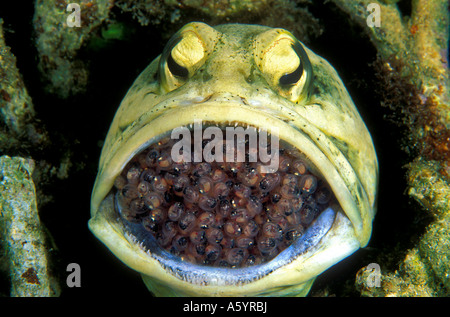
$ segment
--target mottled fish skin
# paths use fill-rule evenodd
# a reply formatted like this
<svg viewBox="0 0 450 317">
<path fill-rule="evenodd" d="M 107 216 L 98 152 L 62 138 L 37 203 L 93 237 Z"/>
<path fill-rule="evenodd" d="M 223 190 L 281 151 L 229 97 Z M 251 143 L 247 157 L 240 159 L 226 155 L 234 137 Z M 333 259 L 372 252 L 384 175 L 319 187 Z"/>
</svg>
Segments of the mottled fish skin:
<svg viewBox="0 0 450 317">
<path fill-rule="evenodd" d="M 141 273 L 150 291 L 159 296 L 303 296 L 307 294 L 316 276 L 328 268 L 367 244 L 370 238 L 375 210 L 378 179 L 378 164 L 372 140 L 368 131 L 338 74 L 328 62 L 311 51 L 286 30 L 254 25 L 231 24 L 214 27 L 195 22 L 188 24 L 173 36 L 160 56 L 149 65 L 136 80 L 121 103 L 106 138 L 100 159 L 99 170 L 92 195 L 90 229 L 116 256 L 133 269 Z M 132 228 L 127 228 L 118 218 L 111 190 L 115 179 L 133 156 L 175 128 L 192 124 L 195 119 L 225 124 L 235 122 L 243 126 L 261 127 L 268 130 L 277 129 L 280 139 L 297 147 L 309 160 L 330 185 L 339 205 L 329 209 L 311 230 L 311 243 L 303 245 L 301 252 L 294 247 L 279 255 L 281 262 L 269 262 L 264 269 L 245 268 L 235 272 L 246 278 L 224 279 L 220 273 L 214 278 L 214 269 L 198 266 L 194 268 L 196 278 L 189 278 L 187 264 L 171 264 L 172 258 L 155 253 L 134 235 Z M 174 59 L 186 49 L 194 51 L 179 69 L 169 59 Z M 287 255 L 292 256 L 290 261 L 284 259 Z M 292 79 L 298 82 L 287 85 Z"/>
</svg>

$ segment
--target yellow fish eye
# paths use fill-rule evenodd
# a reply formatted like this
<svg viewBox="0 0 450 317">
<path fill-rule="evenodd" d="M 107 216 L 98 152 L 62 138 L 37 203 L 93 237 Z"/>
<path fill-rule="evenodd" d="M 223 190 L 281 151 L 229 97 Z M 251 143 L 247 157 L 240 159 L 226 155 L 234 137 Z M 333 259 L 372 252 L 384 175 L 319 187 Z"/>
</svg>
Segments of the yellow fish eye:
<svg viewBox="0 0 450 317">
<path fill-rule="evenodd" d="M 182 78 L 187 78 L 189 74 L 189 72 L 187 68 L 182 66 L 173 59 L 172 53 L 168 54 L 168 55 L 166 63 L 167 63 L 167 68 L 173 76 L 179 77 Z"/>
<path fill-rule="evenodd" d="M 192 23 L 185 26 L 170 39 L 163 51 L 160 58 L 159 67 L 159 79 L 161 84 L 162 92 L 166 93 L 176 89 L 184 84 L 204 63 L 206 59 L 211 52 L 218 38 L 220 33 L 207 25 L 202 23 Z"/>
<path fill-rule="evenodd" d="M 274 29 L 265 32 L 257 36 L 254 40 L 254 44 L 255 60 L 256 64 L 266 80 L 280 95 L 294 102 L 299 102 L 306 99 L 311 87 L 313 75 L 311 64 L 307 54 L 301 43 L 290 33 L 284 30 L 278 29 Z"/>
</svg>

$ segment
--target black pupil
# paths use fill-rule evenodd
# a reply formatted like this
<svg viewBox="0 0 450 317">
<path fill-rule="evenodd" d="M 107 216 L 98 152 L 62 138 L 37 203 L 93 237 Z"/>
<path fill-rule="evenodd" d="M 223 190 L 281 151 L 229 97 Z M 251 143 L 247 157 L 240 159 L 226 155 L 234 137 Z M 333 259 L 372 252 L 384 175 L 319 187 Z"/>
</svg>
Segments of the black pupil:
<svg viewBox="0 0 450 317">
<path fill-rule="evenodd" d="M 175 76 L 180 77 L 184 77 L 184 78 L 188 77 L 188 70 L 184 67 L 181 66 L 175 62 L 171 54 L 168 54 L 167 63 L 169 69 L 171 73 Z"/>
<path fill-rule="evenodd" d="M 282 86 L 286 86 L 293 85 L 299 81 L 303 72 L 303 66 L 301 62 L 300 63 L 300 64 L 296 70 L 294 72 L 286 74 L 280 77 L 279 82 L 280 85 Z"/>
</svg>

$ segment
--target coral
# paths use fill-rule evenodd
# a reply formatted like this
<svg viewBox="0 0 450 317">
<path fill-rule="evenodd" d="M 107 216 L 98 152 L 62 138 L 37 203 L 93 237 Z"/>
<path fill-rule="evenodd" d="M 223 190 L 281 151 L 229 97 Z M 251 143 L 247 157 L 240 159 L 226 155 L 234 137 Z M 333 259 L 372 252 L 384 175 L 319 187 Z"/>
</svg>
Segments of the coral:
<svg viewBox="0 0 450 317">
<path fill-rule="evenodd" d="M 361 268 L 356 275 L 355 286 L 360 292 L 362 296 L 373 297 L 427 297 L 443 295 L 438 289 L 433 288 L 434 284 L 433 280 L 430 281 L 430 276 L 426 265 L 422 262 L 417 249 L 413 248 L 405 257 L 401 268 L 393 272 L 381 273 L 380 278 L 380 285 L 378 286 L 371 284 L 373 271 L 366 267 Z"/>
<path fill-rule="evenodd" d="M 415 101 L 411 101 L 406 105 L 398 104 L 399 100 L 393 100 L 405 115 L 403 120 L 410 120 L 416 124 L 410 131 L 416 135 L 410 137 L 421 147 L 418 156 L 425 156 L 429 159 L 438 160 L 445 164 L 449 164 L 450 126 L 450 112 L 448 84 L 449 77 L 447 56 L 443 56 L 442 52 L 448 52 L 449 19 L 448 12 L 448 3 L 444 1 L 423 1 L 417 0 L 412 2 L 412 11 L 410 19 L 403 17 L 395 4 L 386 4 L 380 3 L 382 23 L 380 27 L 368 27 L 366 21 L 368 13 L 366 9 L 369 3 L 378 3 L 375 1 L 346 1 L 334 0 L 336 4 L 345 11 L 349 12 L 353 18 L 366 29 L 379 54 L 381 60 L 385 61 L 382 77 L 393 76 L 388 73 L 393 74 L 403 81 L 402 85 L 396 85 L 411 94 Z M 386 84 L 387 89 L 391 86 Z"/>
<path fill-rule="evenodd" d="M 0 161 L 0 207 L 0 227 L 2 246 L 9 263 L 9 273 L 11 281 L 11 296 L 41 297 L 54 296 L 58 294 L 58 289 L 49 273 L 48 253 L 45 243 L 44 230 L 41 224 L 37 209 L 35 187 L 31 177 L 35 164 L 33 160 L 17 157 L 1 156 Z"/>
<path fill-rule="evenodd" d="M 53 296 L 59 294 L 58 286 L 55 278 L 51 276 L 49 268 L 51 264 L 47 252 L 46 239 L 50 237 L 44 233 L 45 229 L 40 221 L 37 208 L 49 202 L 53 199 L 48 193 L 44 193 L 42 185 L 49 182 L 50 178 L 59 177 L 59 173 L 49 171 L 53 166 L 43 159 L 35 160 L 16 156 L 12 158 L 4 154 L 41 157 L 51 144 L 48 131 L 37 116 L 32 99 L 16 64 L 16 57 L 12 54 L 11 49 L 4 41 L 3 22 L 0 18 L 0 153 L 4 156 L 0 156 L 0 231 L 1 241 L 0 252 L 2 256 L 2 271 L 9 275 L 11 284 L 10 296 Z M 35 182 L 41 185 L 36 188 Z"/>
<path fill-rule="evenodd" d="M 124 0 L 116 0 L 116 6 L 120 8 L 125 12 L 131 12 L 133 17 L 142 25 L 155 24 L 159 24 L 168 20 L 173 23 L 180 19 L 181 11 L 198 10 L 200 15 L 204 15 L 210 18 L 213 17 L 217 19 L 229 19 L 231 16 L 244 13 L 249 14 L 254 14 L 264 8 L 270 0 L 257 0 L 253 1 L 249 0 L 243 1 L 236 0 L 214 1 L 184 0 L 180 1 L 166 0 L 153 1 L 143 0 L 134 1 Z"/>
<path fill-rule="evenodd" d="M 145 26 L 150 24 L 157 25 L 164 23 L 169 25 L 173 23 L 173 30 L 167 30 L 167 35 L 171 34 L 183 24 L 196 20 L 204 22 L 210 25 L 216 25 L 226 23 L 251 23 L 284 28 L 290 30 L 293 34 L 306 43 L 312 38 L 317 37 L 322 31 L 317 19 L 313 17 L 306 8 L 298 6 L 301 4 L 309 4 L 309 0 L 292 1 L 258 0 L 251 0 L 241 1 L 237 0 L 209 1 L 187 0 L 178 1 L 168 0 L 153 1 L 143 0 L 134 1 L 126 0 L 116 0 L 115 5 L 125 13 L 131 13 L 132 17 L 137 20 L 140 24 Z M 301 21 L 304 23 L 297 23 Z"/>
<path fill-rule="evenodd" d="M 409 152 L 411 160 L 407 167 L 408 195 L 417 201 L 432 220 L 414 247 L 411 248 L 395 272 L 384 272 L 380 289 L 367 289 L 361 279 L 356 280 L 363 296 L 425 296 L 448 295 L 450 291 L 449 275 L 450 237 L 450 187 L 449 183 L 450 147 L 450 133 L 449 72 L 447 59 L 449 31 L 449 19 L 448 2 L 444 0 L 436 1 L 415 0 L 411 2 L 411 15 L 402 14 L 395 1 L 372 1 L 360 0 L 352 1 L 332 0 L 336 5 L 351 16 L 353 20 L 363 27 L 377 50 L 379 57 L 374 67 L 378 72 L 383 105 L 389 107 L 394 114 L 389 118 L 405 128 L 404 147 Z M 368 14 L 367 8 L 370 3 L 379 4 L 381 23 L 380 27 L 369 27 L 366 21 Z M 364 276 L 364 267 L 360 272 L 359 276 Z"/>
<path fill-rule="evenodd" d="M 100 0 L 96 1 L 84 0 L 79 2 L 81 25 L 80 27 L 68 27 L 67 20 L 72 12 L 66 12 L 66 8 L 71 1 L 65 0 L 58 0 L 44 1 L 40 0 L 35 3 L 34 25 L 36 36 L 36 46 L 38 50 L 39 58 L 39 68 L 41 72 L 49 82 L 47 88 L 49 92 L 54 93 L 64 98 L 75 95 L 84 91 L 88 82 L 89 72 L 88 68 L 84 61 L 78 58 L 77 53 L 93 30 L 99 27 L 108 16 L 113 0 Z"/>
<path fill-rule="evenodd" d="M 31 147 L 39 147 L 44 145 L 48 140 L 47 134 L 43 128 L 36 124 L 35 119 L 35 111 L 32 101 L 24 84 L 23 79 L 16 66 L 16 59 L 11 50 L 6 44 L 4 40 L 3 33 L 2 21 L 0 18 L 0 151 L 7 152 L 13 149 L 19 149 L 26 150 Z"/>
</svg>

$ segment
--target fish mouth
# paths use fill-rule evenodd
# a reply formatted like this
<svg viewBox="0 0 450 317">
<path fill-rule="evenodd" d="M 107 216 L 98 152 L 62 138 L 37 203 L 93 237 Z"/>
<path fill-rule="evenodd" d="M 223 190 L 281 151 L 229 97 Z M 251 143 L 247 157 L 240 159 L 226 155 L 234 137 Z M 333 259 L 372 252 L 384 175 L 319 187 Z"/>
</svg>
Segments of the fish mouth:
<svg viewBox="0 0 450 317">
<path fill-rule="evenodd" d="M 243 285 L 260 279 L 296 260 L 299 256 L 316 247 L 333 225 L 338 213 L 343 215 L 342 209 L 325 178 L 309 159 L 293 145 L 279 139 L 275 134 L 240 122 L 213 123 L 196 120 L 193 124 L 178 127 L 141 146 L 140 151 L 131 158 L 116 178 L 110 195 L 114 203 L 114 217 L 120 225 L 126 238 L 155 260 L 170 274 L 181 280 L 198 285 Z M 215 132 L 213 139 L 211 131 Z"/>
<path fill-rule="evenodd" d="M 242 98 L 223 97 L 217 98 L 204 98 L 205 102 L 189 102 L 172 99 L 165 104 L 159 104 L 157 108 L 164 111 L 147 113 L 126 128 L 122 128 L 120 140 L 105 145 L 100 162 L 100 170 L 94 188 L 91 204 L 92 217 L 88 224 L 91 230 L 118 258 L 143 275 L 144 280 L 151 290 L 160 294 L 167 294 L 167 289 L 175 290 L 178 295 L 212 296 L 261 295 L 289 295 L 288 286 L 308 284 L 303 294 L 307 293 L 315 277 L 334 264 L 357 250 L 361 245 L 358 235 L 358 228 L 361 224 L 360 215 L 355 211 L 356 205 L 339 170 L 344 165 L 335 161 L 334 154 L 324 153 L 328 147 L 327 136 L 318 132 L 314 136 L 302 130 L 308 123 L 301 118 L 284 115 L 294 111 L 279 105 L 270 106 L 262 102 L 242 102 Z M 324 205 L 300 234 L 293 234 L 298 238 L 283 249 L 254 261 L 241 261 L 236 264 L 192 260 L 192 253 L 175 252 L 158 241 L 159 233 L 153 231 L 150 220 L 150 231 L 144 227 L 143 219 L 148 219 L 149 211 L 134 219 L 125 210 L 120 200 L 120 189 L 114 184 L 119 176 L 126 178 L 125 170 L 139 162 L 139 156 L 150 152 L 151 148 L 170 136 L 171 131 L 184 127 L 192 131 L 196 119 L 202 119 L 206 127 L 216 127 L 223 131 L 228 127 L 252 128 L 274 134 L 278 127 L 280 146 L 289 150 L 295 159 L 303 160 L 322 187 L 329 189 L 331 196 L 328 204 Z M 162 219 L 168 220 L 168 205 Z M 253 239 L 253 247 L 258 248 L 257 239 Z M 237 258 L 243 253 L 237 250 Z M 190 234 L 185 239 L 191 241 Z M 236 290 L 235 285 L 243 286 Z M 166 198 L 160 192 L 159 197 Z M 243 250 L 244 255 L 250 254 Z M 140 180 L 142 171 L 138 174 Z"/>
</svg>

